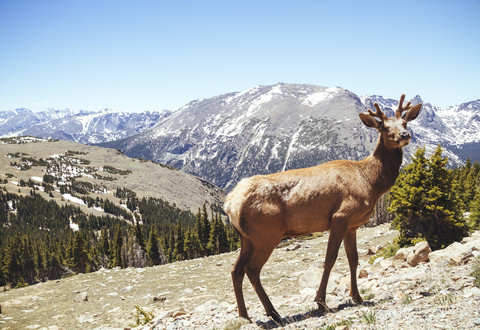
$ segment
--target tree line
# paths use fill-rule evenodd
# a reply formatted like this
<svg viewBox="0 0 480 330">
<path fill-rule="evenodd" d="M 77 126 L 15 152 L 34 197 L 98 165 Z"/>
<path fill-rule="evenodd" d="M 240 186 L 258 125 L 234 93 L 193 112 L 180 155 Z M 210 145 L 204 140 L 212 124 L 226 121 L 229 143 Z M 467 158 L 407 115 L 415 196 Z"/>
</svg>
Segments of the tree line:
<svg viewBox="0 0 480 330">
<path fill-rule="evenodd" d="M 229 224 L 225 223 L 217 207 L 204 205 L 198 209 L 197 214 L 182 210 L 159 198 L 146 198 L 138 199 L 133 192 L 129 192 L 129 206 L 133 208 L 131 222 L 111 214 L 100 216 L 84 213 L 80 208 L 69 204 L 62 206 L 52 200 L 48 201 L 33 189 L 28 197 L 4 191 L 0 192 L 0 286 L 19 287 L 43 281 L 57 279 L 77 273 L 93 272 L 103 268 L 152 266 L 236 250 L 239 245 L 237 234 Z M 103 206 L 108 205 L 113 202 L 103 201 Z"/>
</svg>

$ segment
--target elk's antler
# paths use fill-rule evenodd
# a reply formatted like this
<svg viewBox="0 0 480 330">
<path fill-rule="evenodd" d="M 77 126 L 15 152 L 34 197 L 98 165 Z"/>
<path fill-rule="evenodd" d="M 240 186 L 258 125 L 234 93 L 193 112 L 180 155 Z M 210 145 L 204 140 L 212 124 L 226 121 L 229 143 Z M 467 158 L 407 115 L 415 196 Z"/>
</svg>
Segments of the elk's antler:
<svg viewBox="0 0 480 330">
<path fill-rule="evenodd" d="M 382 112 L 378 103 L 376 101 L 374 104 L 375 109 L 376 107 L 376 112 L 374 112 L 370 109 L 368 109 L 368 112 L 371 117 L 376 117 L 380 119 L 383 123 L 387 118 L 386 115 Z"/>
<path fill-rule="evenodd" d="M 408 111 L 412 107 L 410 101 L 408 101 L 405 107 L 403 107 L 403 103 L 405 98 L 405 94 L 402 94 L 399 101 L 395 116 L 398 118 L 401 118 L 404 111 Z"/>
</svg>

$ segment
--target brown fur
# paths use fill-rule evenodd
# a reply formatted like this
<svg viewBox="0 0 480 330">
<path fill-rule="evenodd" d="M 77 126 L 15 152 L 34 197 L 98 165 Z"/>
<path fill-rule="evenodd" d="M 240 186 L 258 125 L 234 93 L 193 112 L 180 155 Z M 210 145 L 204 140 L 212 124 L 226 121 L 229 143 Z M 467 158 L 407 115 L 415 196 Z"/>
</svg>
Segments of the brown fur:
<svg viewBox="0 0 480 330">
<path fill-rule="evenodd" d="M 358 304 L 363 301 L 358 291 L 356 280 L 358 257 L 356 245 L 356 229 L 368 221 L 377 201 L 395 182 L 402 160 L 402 147 L 408 143 L 411 137 L 406 128 L 406 122 L 416 118 L 422 105 L 410 106 L 410 102 L 403 108 L 403 102 L 405 95 L 401 96 L 395 118 L 387 118 L 375 102 L 376 113 L 369 110 L 369 114 L 360 114 L 361 121 L 366 125 L 377 129 L 380 134 L 373 154 L 360 161 L 340 160 L 328 162 L 314 167 L 286 171 L 268 175 L 259 175 L 242 180 L 227 197 L 225 207 L 232 223 L 241 236 L 241 247 L 240 254 L 232 270 L 232 278 L 240 318 L 248 318 L 242 291 L 242 282 L 246 272 L 268 315 L 281 323 L 281 318 L 272 305 L 260 282 L 260 271 L 274 249 L 283 238 L 304 235 L 312 232 L 331 231 L 326 254 L 324 273 L 315 300 L 321 310 L 326 310 L 325 299 L 328 278 L 337 256 L 339 247 L 343 239 L 349 263 L 351 275 L 351 296 Z"/>
</svg>

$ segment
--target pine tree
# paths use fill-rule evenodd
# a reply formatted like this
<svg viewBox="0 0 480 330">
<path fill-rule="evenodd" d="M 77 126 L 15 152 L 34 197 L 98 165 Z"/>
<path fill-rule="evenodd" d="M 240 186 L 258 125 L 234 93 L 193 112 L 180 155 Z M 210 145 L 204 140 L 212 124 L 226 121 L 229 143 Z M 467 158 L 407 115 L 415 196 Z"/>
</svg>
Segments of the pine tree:
<svg viewBox="0 0 480 330">
<path fill-rule="evenodd" d="M 22 271 L 20 261 L 20 253 L 18 250 L 21 244 L 21 239 L 17 236 L 16 236 L 8 240 L 4 253 L 4 275 L 7 283 L 9 283 L 12 287 L 16 285 L 16 283 L 20 280 Z"/>
<path fill-rule="evenodd" d="M 143 249 L 141 250 L 145 250 L 145 244 L 144 240 L 143 233 L 142 229 L 138 220 L 136 220 L 135 234 L 136 240 L 137 244 Z"/>
<path fill-rule="evenodd" d="M 149 236 L 149 238 L 146 249 L 147 249 L 147 258 L 150 266 L 159 265 L 161 264 L 160 250 L 159 250 L 157 234 L 156 233 L 155 228 L 152 224 L 151 226 Z"/>
<path fill-rule="evenodd" d="M 82 234 L 78 230 L 74 235 L 72 251 L 73 251 L 72 262 L 72 271 L 79 273 L 85 273 L 87 269 L 87 265 L 88 261 L 87 253 L 85 250 L 85 242 Z"/>
<path fill-rule="evenodd" d="M 176 260 L 184 260 L 185 258 L 185 253 L 184 244 L 185 240 L 184 231 L 181 224 L 179 223 L 178 222 L 174 228 L 175 235 L 175 239 L 174 258 Z"/>
<path fill-rule="evenodd" d="M 36 272 L 35 265 L 33 249 L 31 240 L 30 235 L 27 235 L 22 239 L 21 256 L 20 258 L 22 266 L 22 276 L 29 284 L 33 284 L 35 281 L 35 276 Z"/>
<path fill-rule="evenodd" d="M 467 210 L 471 209 L 469 208 L 471 202 L 472 202 L 475 197 L 476 192 L 478 183 L 477 178 L 479 174 L 480 168 L 480 166 L 478 162 L 476 162 L 471 166 L 470 170 L 467 175 L 464 184 L 464 194 L 463 198 L 464 202 L 467 206 Z"/>
<path fill-rule="evenodd" d="M 197 235 L 200 241 L 202 255 L 207 255 L 207 245 L 209 241 L 210 237 L 211 225 L 209 221 L 205 202 L 202 207 L 202 211 L 199 210 L 197 214 L 196 219 L 195 227 L 197 231 Z"/>
<path fill-rule="evenodd" d="M 471 226 L 476 230 L 480 229 L 480 184 L 477 188 L 475 196 L 470 206 L 470 209 L 471 213 L 469 218 L 471 221 Z"/>
<path fill-rule="evenodd" d="M 122 231 L 120 226 L 118 226 L 114 236 L 113 243 L 111 247 L 112 263 L 112 267 L 122 267 L 123 265 L 122 255 L 123 235 Z"/>
<path fill-rule="evenodd" d="M 198 237 L 197 232 L 191 229 L 188 229 L 185 236 L 184 250 L 188 259 L 198 258 L 201 254 L 201 250 L 200 241 Z"/>
<path fill-rule="evenodd" d="M 108 235 L 108 231 L 106 228 L 102 228 L 101 232 L 100 241 L 100 245 L 98 250 L 100 255 L 99 258 L 101 263 L 104 268 L 108 268 L 109 264 L 109 262 L 111 259 L 109 239 Z"/>
<path fill-rule="evenodd" d="M 395 214 L 394 224 L 401 231 L 398 240 L 400 245 L 410 245 L 419 239 L 426 239 L 433 250 L 438 249 L 460 239 L 468 234 L 468 227 L 462 216 L 462 204 L 458 190 L 458 185 L 446 168 L 447 158 L 442 156 L 442 149 L 439 145 L 428 161 L 425 157 L 425 149 L 421 148 L 417 150 L 410 165 L 406 166 L 404 170 L 399 176 L 395 185 L 390 191 L 391 204 L 389 210 Z"/>
<path fill-rule="evenodd" d="M 229 251 L 229 244 L 227 235 L 224 223 L 219 214 L 217 213 L 213 221 L 211 228 L 210 234 L 209 241 L 207 245 L 207 249 L 210 253 L 217 254 L 223 253 Z"/>
</svg>

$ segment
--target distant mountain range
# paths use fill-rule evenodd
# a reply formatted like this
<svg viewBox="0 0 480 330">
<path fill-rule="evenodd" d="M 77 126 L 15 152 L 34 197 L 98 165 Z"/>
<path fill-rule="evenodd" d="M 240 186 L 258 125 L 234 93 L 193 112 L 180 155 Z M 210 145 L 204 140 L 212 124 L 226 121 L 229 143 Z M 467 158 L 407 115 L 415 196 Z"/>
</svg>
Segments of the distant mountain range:
<svg viewBox="0 0 480 330">
<path fill-rule="evenodd" d="M 172 114 L 168 119 L 137 135 L 124 139 L 103 144 L 121 150 L 129 156 L 151 159 L 174 166 L 189 173 L 195 174 L 229 190 L 242 178 L 256 174 L 269 173 L 289 169 L 316 165 L 323 162 L 336 159 L 360 159 L 366 156 L 373 150 L 378 134 L 375 130 L 365 127 L 358 118 L 358 113 L 364 112 L 377 101 L 387 113 L 393 114 L 399 99 L 391 99 L 380 96 L 359 96 L 340 87 L 327 88 L 321 86 L 279 83 L 271 86 L 258 86 L 240 93 L 230 93 L 211 98 L 193 101 Z M 413 95 L 412 103 L 424 102 L 424 107 L 418 119 L 409 125 L 413 135 L 412 143 L 406 148 L 405 157 L 408 161 L 410 153 L 420 146 L 424 146 L 431 151 L 439 144 L 443 145 L 452 166 L 463 163 L 465 158 L 480 159 L 480 100 L 445 108 L 436 107 Z"/>
<path fill-rule="evenodd" d="M 38 137 L 72 141 L 87 144 L 93 144 L 111 141 L 131 136 L 139 133 L 153 126 L 163 119 L 169 117 L 171 112 L 166 110 L 162 111 L 151 111 L 139 113 L 134 113 L 114 112 L 108 109 L 101 111 L 79 111 L 50 109 L 42 112 L 34 112 L 27 109 L 21 108 L 11 111 L 0 111 L 0 137 L 10 137 L 30 135 Z"/>
<path fill-rule="evenodd" d="M 258 86 L 243 92 L 230 93 L 210 98 L 193 101 L 174 112 L 127 114 L 105 112 L 69 114 L 61 111 L 52 113 L 35 113 L 37 122 L 29 126 L 27 122 L 20 121 L 15 124 L 5 112 L 0 114 L 0 135 L 31 135 L 70 140 L 85 143 L 99 143 L 103 146 L 119 149 L 129 156 L 157 161 L 196 175 L 229 190 L 243 177 L 314 165 L 334 159 L 360 159 L 366 156 L 373 150 L 378 135 L 375 130 L 365 127 L 358 118 L 358 113 L 373 109 L 373 103 L 377 101 L 386 112 L 392 114 L 399 100 L 377 96 L 359 96 L 340 87 L 329 88 L 312 85 L 278 83 L 270 86 Z M 422 101 L 424 105 L 419 118 L 408 125 L 413 133 L 412 143 L 405 149 L 405 160 L 421 145 L 431 151 L 439 144 L 443 145 L 451 166 L 462 164 L 468 156 L 474 160 L 480 160 L 480 100 L 443 108 L 434 106 L 414 95 L 406 95 L 415 104 Z"/>
</svg>

